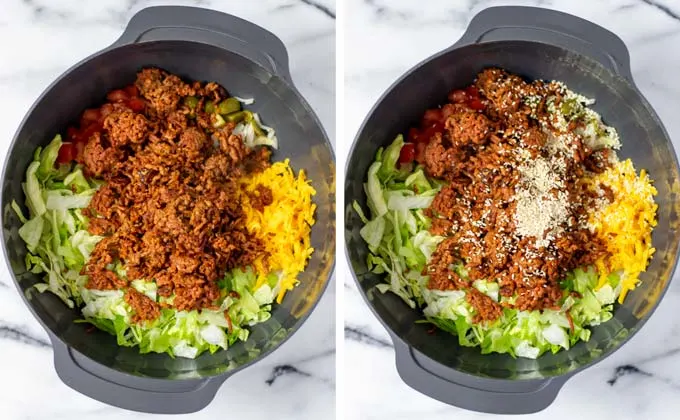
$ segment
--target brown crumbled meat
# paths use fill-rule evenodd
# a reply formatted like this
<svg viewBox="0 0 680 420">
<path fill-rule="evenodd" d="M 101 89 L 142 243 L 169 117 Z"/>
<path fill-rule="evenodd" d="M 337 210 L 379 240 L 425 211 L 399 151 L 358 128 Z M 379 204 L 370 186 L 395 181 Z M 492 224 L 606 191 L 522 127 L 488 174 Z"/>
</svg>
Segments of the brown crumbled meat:
<svg viewBox="0 0 680 420">
<path fill-rule="evenodd" d="M 437 217 L 436 216 L 431 220 L 431 225 L 429 230 L 433 235 L 438 236 L 446 236 L 450 234 L 454 229 L 455 225 L 451 220 L 443 218 Z"/>
<path fill-rule="evenodd" d="M 84 165 L 88 175 L 105 180 L 82 213 L 89 218 L 88 231 L 105 237 L 96 246 L 82 273 L 88 276 L 87 288 L 96 289 L 121 289 L 127 287 L 128 280 L 143 279 L 156 282 L 159 296 L 167 297 L 174 296 L 171 306 L 179 310 L 212 308 L 220 293 L 216 283 L 228 270 L 249 265 L 257 258 L 267 259 L 264 247 L 246 228 L 239 182 L 240 177 L 269 165 L 270 152 L 263 148 L 252 150 L 245 146 L 240 137 L 232 134 L 233 123 L 216 130 L 212 127 L 204 127 L 194 118 L 189 118 L 182 99 L 188 95 L 199 95 L 199 104 L 208 99 L 217 101 L 226 96 L 226 91 L 215 84 L 186 84 L 176 77 L 157 69 L 146 69 L 139 72 L 136 86 L 149 104 L 144 110 L 146 116 L 118 106 L 106 118 L 103 132 L 93 134 L 78 159 Z M 133 292 L 128 292 L 131 305 L 135 305 L 140 319 L 148 319 L 154 313 L 147 303 Z M 258 205 L 267 206 L 271 201 L 271 191 L 258 188 Z M 111 268 L 111 264 L 122 264 L 127 278 L 119 278 Z"/>
<path fill-rule="evenodd" d="M 119 148 L 131 144 L 138 144 L 144 141 L 146 137 L 148 128 L 146 119 L 143 115 L 127 110 L 117 111 L 109 114 L 104 121 L 104 128 L 107 132 L 109 141 L 112 147 Z"/>
<path fill-rule="evenodd" d="M 445 127 L 449 138 L 453 144 L 459 147 L 471 144 L 483 144 L 492 130 L 493 126 L 490 120 L 482 113 L 473 110 L 465 106 L 457 105 L 454 112 L 448 118 L 445 123 Z"/>
<path fill-rule="evenodd" d="M 246 158 L 244 168 L 249 172 L 256 173 L 261 172 L 271 166 L 270 159 L 271 154 L 271 150 L 263 146 L 258 148 Z"/>
<path fill-rule="evenodd" d="M 601 173 L 611 167 L 611 162 L 609 158 L 610 149 L 602 149 L 593 152 L 586 157 L 584 161 L 584 165 L 587 170 L 597 174 Z"/>
<path fill-rule="evenodd" d="M 273 197 L 271 189 L 260 184 L 258 184 L 255 189 L 255 191 L 251 192 L 249 195 L 250 202 L 252 207 L 261 212 L 263 211 L 266 206 L 270 205 L 273 201 Z"/>
<path fill-rule="evenodd" d="M 465 160 L 465 152 L 460 150 L 460 148 L 454 148 L 449 141 L 445 139 L 441 133 L 435 133 L 425 149 L 424 167 L 429 176 L 437 178 L 445 178 L 447 174 L 457 172 L 459 161 Z"/>
<path fill-rule="evenodd" d="M 178 77 L 156 68 L 149 68 L 143 70 L 139 73 L 135 84 L 139 91 L 141 96 L 148 101 L 147 112 L 155 116 L 163 117 L 177 109 L 181 98 L 187 96 L 193 95 L 197 92 L 191 86 L 185 83 Z"/>
<path fill-rule="evenodd" d="M 160 316 L 160 309 L 159 305 L 147 296 L 132 288 L 128 288 L 124 295 L 125 302 L 132 307 L 134 315 L 132 321 L 136 323 L 144 321 L 150 321 L 154 320 Z"/>
<path fill-rule="evenodd" d="M 169 142 L 174 141 L 179 135 L 184 133 L 188 125 L 188 118 L 186 112 L 179 110 L 175 110 L 170 112 L 163 122 L 161 130 L 161 138 Z"/>
<path fill-rule="evenodd" d="M 453 238 L 447 238 L 441 243 L 433 254 L 429 262 L 428 266 L 423 274 L 427 274 L 429 278 L 428 288 L 436 290 L 442 290 L 459 289 L 467 287 L 468 283 L 464 280 L 450 267 L 457 262 L 457 244 Z"/>
<path fill-rule="evenodd" d="M 492 104 L 492 112 L 499 116 L 508 116 L 518 111 L 521 105 L 521 100 L 523 95 L 529 87 L 527 83 L 520 77 L 516 75 L 510 74 L 504 70 L 496 68 L 490 68 L 482 71 L 477 77 L 476 86 L 479 90 Z"/>
<path fill-rule="evenodd" d="M 600 190 L 602 190 L 604 198 L 609 202 L 613 202 L 615 197 L 614 193 L 612 189 L 606 185 L 603 184 L 599 186 Z"/>
<path fill-rule="evenodd" d="M 80 159 L 84 166 L 86 175 L 94 177 L 101 177 L 119 163 L 124 158 L 125 153 L 119 149 L 112 147 L 105 147 L 104 141 L 100 132 L 95 132 L 89 139 L 84 148 Z"/>
<path fill-rule="evenodd" d="M 243 160 L 248 152 L 248 150 L 244 144 L 240 137 L 231 134 L 230 126 L 227 126 L 226 130 L 219 130 L 214 133 L 214 137 L 218 143 L 221 150 L 232 162 L 239 162 Z"/>
<path fill-rule="evenodd" d="M 196 127 L 190 127 L 183 131 L 179 138 L 179 150 L 186 159 L 193 161 L 202 160 L 204 153 L 210 144 L 205 133 Z"/>
<path fill-rule="evenodd" d="M 466 294 L 466 301 L 475 309 L 476 313 L 473 322 L 477 323 L 490 321 L 494 321 L 502 315 L 502 307 L 496 302 L 488 296 L 480 292 L 474 288 L 470 288 Z"/>
<path fill-rule="evenodd" d="M 476 85 L 484 99 L 490 103 L 481 113 L 460 104 L 448 104 L 444 106 L 447 116 L 444 133 L 434 133 L 425 149 L 423 162 L 427 175 L 446 181 L 425 213 L 431 220 L 430 233 L 445 237 L 433 254 L 424 271 L 429 277 L 429 289 L 458 289 L 467 291 L 469 301 L 478 311 L 478 321 L 491 321 L 501 315 L 500 305 L 471 287 L 471 282 L 478 280 L 497 281 L 501 296 L 516 298 L 515 303 L 506 305 L 522 310 L 556 308 L 563 293 L 559 283 L 569 270 L 592 264 L 607 253 L 606 247 L 583 223 L 587 218 L 586 209 L 591 208 L 600 196 L 584 190 L 584 185 L 578 181 L 586 171 L 597 172 L 609 164 L 607 151 L 592 152 L 585 146 L 574 125 L 572 136 L 563 138 L 564 144 L 554 142 L 558 134 L 546 131 L 545 123 L 550 121 L 545 105 L 545 97 L 561 98 L 559 84 L 538 82 L 530 84 L 500 69 L 488 69 L 479 74 Z M 544 232 L 545 238 L 517 235 L 518 190 L 527 176 L 538 186 L 558 180 L 548 194 L 566 201 L 565 218 L 555 222 L 556 231 Z M 549 160 L 555 166 L 544 172 L 528 170 L 536 160 Z M 542 98 L 532 111 L 522 101 L 523 95 L 536 95 Z M 465 280 L 451 269 L 454 264 L 463 264 L 467 275 Z M 602 194 L 605 198 L 611 195 L 605 190 Z M 460 126 L 466 130 L 455 131 Z"/>
</svg>

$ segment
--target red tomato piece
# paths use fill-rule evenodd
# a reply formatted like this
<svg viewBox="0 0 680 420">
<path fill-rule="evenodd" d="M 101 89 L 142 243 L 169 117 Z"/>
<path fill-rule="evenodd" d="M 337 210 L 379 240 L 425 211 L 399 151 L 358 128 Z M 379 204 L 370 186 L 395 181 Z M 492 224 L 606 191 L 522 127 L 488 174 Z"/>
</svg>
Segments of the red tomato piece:
<svg viewBox="0 0 680 420">
<path fill-rule="evenodd" d="M 439 132 L 443 132 L 444 128 L 443 124 L 439 122 L 433 124 L 425 129 L 422 133 L 420 137 L 422 142 L 429 143 L 429 142 L 434 134 Z"/>
<path fill-rule="evenodd" d="M 139 96 L 139 93 L 137 87 L 134 85 L 128 85 L 123 89 L 127 95 L 131 98 Z"/>
<path fill-rule="evenodd" d="M 411 127 L 408 132 L 407 138 L 408 142 L 412 142 L 413 143 L 417 142 L 419 138 L 419 134 L 420 134 L 418 129 L 414 127 Z"/>
<path fill-rule="evenodd" d="M 105 103 L 100 109 L 101 121 L 102 121 L 110 114 L 114 111 L 114 107 L 113 104 L 109 103 Z"/>
<path fill-rule="evenodd" d="M 450 116 L 455 113 L 455 106 L 451 104 L 447 104 L 442 107 L 442 121 L 445 122 L 448 118 Z"/>
<path fill-rule="evenodd" d="M 432 123 L 440 122 L 442 118 L 442 113 L 441 109 L 435 109 L 437 108 L 433 109 L 430 109 L 426 110 L 423 116 L 423 122 L 427 125 L 431 124 Z"/>
<path fill-rule="evenodd" d="M 468 106 L 474 110 L 480 111 L 485 109 L 485 105 L 484 104 L 481 100 L 477 99 L 472 99 L 468 101 Z"/>
<path fill-rule="evenodd" d="M 57 162 L 61 164 L 69 163 L 75 159 L 75 151 L 74 144 L 70 142 L 63 142 L 59 150 L 57 158 Z"/>
<path fill-rule="evenodd" d="M 419 163 L 424 163 L 425 159 L 425 151 L 427 147 L 428 143 L 424 142 L 420 142 L 416 144 L 415 151 L 415 160 Z"/>
<path fill-rule="evenodd" d="M 73 141 L 79 136 L 79 131 L 74 127 L 72 126 L 68 126 L 66 134 L 67 140 L 72 142 Z"/>
<path fill-rule="evenodd" d="M 473 84 L 465 89 L 466 94 L 471 98 L 479 98 L 479 91 Z"/>
<path fill-rule="evenodd" d="M 99 122 L 95 122 L 91 124 L 88 127 L 82 131 L 76 141 L 76 142 L 80 142 L 87 143 L 87 142 L 92 135 L 93 133 L 101 131 L 103 127 L 101 123 Z"/>
<path fill-rule="evenodd" d="M 74 143 L 74 160 L 80 161 L 80 159 L 83 153 L 85 147 L 87 143 L 88 142 L 80 140 Z"/>
<path fill-rule="evenodd" d="M 117 89 L 108 93 L 106 97 L 109 102 L 123 102 L 128 100 L 129 98 L 128 94 L 123 90 L 121 89 Z"/>
<path fill-rule="evenodd" d="M 81 117 L 80 122 L 81 129 L 88 126 L 93 123 L 99 121 L 101 115 L 99 109 L 93 108 L 91 109 L 86 109 L 83 113 Z"/>
<path fill-rule="evenodd" d="M 399 159 L 399 163 L 404 164 L 411 163 L 415 158 L 415 143 L 405 143 L 402 147 L 400 153 Z"/>
<path fill-rule="evenodd" d="M 449 101 L 452 103 L 463 103 L 467 100 L 467 96 L 466 92 L 460 89 L 455 89 L 457 90 L 452 91 L 448 96 Z"/>
<path fill-rule="evenodd" d="M 127 101 L 127 105 L 132 111 L 136 112 L 140 112 L 144 110 L 145 108 L 145 102 L 142 100 L 138 98 L 132 98 Z"/>
</svg>

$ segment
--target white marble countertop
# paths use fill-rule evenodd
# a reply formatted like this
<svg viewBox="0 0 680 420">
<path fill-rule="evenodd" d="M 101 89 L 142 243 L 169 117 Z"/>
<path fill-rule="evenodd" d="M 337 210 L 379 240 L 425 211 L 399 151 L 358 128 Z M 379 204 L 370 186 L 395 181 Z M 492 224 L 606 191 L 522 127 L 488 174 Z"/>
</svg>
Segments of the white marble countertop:
<svg viewBox="0 0 680 420">
<path fill-rule="evenodd" d="M 0 97 L 0 149 L 4 155 L 19 123 L 33 102 L 49 83 L 74 63 L 107 46 L 117 39 L 133 14 L 146 6 L 164 4 L 196 5 L 227 12 L 249 20 L 277 34 L 288 47 L 292 75 L 298 88 L 314 108 L 332 140 L 335 132 L 335 10 L 334 0 L 272 0 L 247 2 L 236 0 L 155 1 L 149 0 L 103 0 L 83 2 L 74 0 L 3 0 L 0 15 Z M 212 404 L 202 411 L 182 418 L 195 419 L 235 418 L 246 419 L 325 419 L 335 417 L 335 289 L 333 281 L 311 317 L 296 334 L 269 357 L 230 378 L 221 388 Z M 144 415 L 111 407 L 88 398 L 63 385 L 55 373 L 46 334 L 22 302 L 3 261 L 0 276 L 0 415 L 3 420 L 38 419 L 152 419 L 171 416 Z M 304 25 L 291 25 L 291 22 L 304 22 Z"/>
<path fill-rule="evenodd" d="M 676 150 L 680 150 L 680 120 L 677 116 L 680 105 L 680 55 L 676 53 L 680 40 L 680 0 L 586 0 L 554 1 L 433 0 L 416 2 L 409 0 L 348 0 L 346 4 L 345 45 L 345 134 L 337 152 L 343 163 L 351 141 L 363 119 L 378 98 L 397 77 L 422 60 L 454 43 L 462 34 L 472 16 L 486 7 L 504 4 L 532 5 L 557 9 L 588 19 L 618 34 L 630 49 L 633 74 L 637 85 L 656 110 L 674 141 Z M 652 318 L 638 334 L 618 352 L 597 365 L 577 375 L 567 382 L 552 406 L 542 412 L 527 416 L 506 416 L 513 419 L 658 419 L 677 419 L 680 411 L 680 322 L 677 309 L 680 305 L 680 273 L 676 273 L 674 282 Z M 339 280 L 344 281 L 345 347 L 344 354 L 345 412 L 348 419 L 395 419 L 461 420 L 491 418 L 492 416 L 454 408 L 419 394 L 401 381 L 395 369 L 394 354 L 388 335 L 370 311 L 358 293 L 348 270 L 345 257 L 338 259 Z"/>
</svg>

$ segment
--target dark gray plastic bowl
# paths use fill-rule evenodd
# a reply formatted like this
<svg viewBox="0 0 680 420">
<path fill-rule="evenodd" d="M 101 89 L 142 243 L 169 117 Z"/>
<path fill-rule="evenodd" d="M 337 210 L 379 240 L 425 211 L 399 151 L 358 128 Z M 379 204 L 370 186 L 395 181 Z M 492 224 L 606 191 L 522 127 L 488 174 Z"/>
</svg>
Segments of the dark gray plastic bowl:
<svg viewBox="0 0 680 420">
<path fill-rule="evenodd" d="M 186 413 L 199 410 L 210 402 L 224 380 L 237 371 L 261 359 L 276 348 L 300 327 L 322 295 L 333 267 L 335 252 L 335 227 L 334 157 L 326 135 L 315 114 L 293 85 L 289 72 L 287 52 L 281 41 L 269 32 L 248 22 L 222 13 L 190 7 L 153 7 L 141 11 L 133 17 L 121 38 L 110 47 L 80 62 L 60 76 L 38 99 L 20 126 L 8 152 L 2 178 L 2 216 L 4 253 L 22 296 L 40 277 L 26 272 L 24 261 L 26 249 L 17 232 L 21 224 L 9 206 L 13 199 L 22 204 L 24 199 L 21 187 L 26 169 L 36 148 L 49 142 L 56 133 L 64 133 L 67 126 L 78 119 L 84 109 L 102 104 L 107 91 L 132 83 L 141 67 L 156 66 L 187 79 L 219 82 L 233 95 L 255 98 L 255 103 L 250 108 L 259 113 L 267 124 L 276 128 L 280 145 L 273 157 L 277 161 L 288 156 L 294 169 L 305 169 L 316 191 L 317 221 L 312 230 L 312 245 L 315 251 L 296 289 L 288 294 L 282 305 L 275 305 L 270 320 L 253 328 L 249 340 L 212 355 L 204 354 L 194 360 L 152 354 L 140 355 L 137 348 L 118 347 L 114 337 L 100 331 L 88 334 L 86 325 L 72 322 L 81 316 L 50 293 L 38 294 L 26 302 L 48 333 L 53 344 L 56 372 L 66 384 L 84 394 L 106 403 L 133 410 L 158 413 Z"/>
<path fill-rule="evenodd" d="M 462 38 L 452 47 L 439 53 L 417 65 L 391 86 L 372 109 L 358 133 L 348 159 L 345 186 L 345 243 L 350 264 L 358 286 L 372 310 L 391 335 L 395 347 L 397 369 L 403 380 L 416 390 L 444 402 L 472 410 L 495 413 L 532 413 L 547 407 L 555 398 L 562 385 L 574 374 L 611 354 L 642 327 L 662 298 L 672 277 L 678 254 L 678 210 L 679 172 L 677 159 L 670 140 L 660 120 L 635 85 L 631 76 L 628 52 L 623 42 L 611 32 L 577 17 L 545 9 L 522 7 L 495 7 L 484 10 L 474 17 Z M 412 310 L 395 295 L 378 293 L 372 290 L 382 277 L 368 272 L 365 263 L 368 250 L 359 233 L 362 223 L 350 206 L 355 199 L 366 209 L 362 183 L 379 147 L 388 145 L 398 133 L 403 133 L 418 122 L 426 109 L 446 102 L 447 92 L 470 84 L 481 69 L 496 66 L 532 79 L 561 80 L 572 89 L 596 100 L 594 109 L 601 114 L 605 122 L 617 128 L 623 143 L 621 158 L 632 158 L 636 167 L 648 169 L 658 191 L 658 224 L 653 234 L 653 245 L 657 251 L 646 273 L 641 276 L 642 283 L 615 312 L 613 320 L 593 329 L 592 339 L 555 355 L 549 354 L 533 360 L 502 355 L 482 355 L 479 349 L 459 347 L 456 336 L 440 332 L 434 336 L 427 333 L 429 326 L 415 322 L 423 317 L 418 311 Z"/>
</svg>

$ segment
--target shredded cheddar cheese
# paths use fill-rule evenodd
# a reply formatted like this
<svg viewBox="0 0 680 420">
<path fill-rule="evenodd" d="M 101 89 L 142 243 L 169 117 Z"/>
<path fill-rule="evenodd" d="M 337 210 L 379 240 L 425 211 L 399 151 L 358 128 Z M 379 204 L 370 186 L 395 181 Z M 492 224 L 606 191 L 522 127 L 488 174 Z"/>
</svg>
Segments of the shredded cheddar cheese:
<svg viewBox="0 0 680 420">
<path fill-rule="evenodd" d="M 631 159 L 617 163 L 607 170 L 593 178 L 591 186 L 604 185 L 610 188 L 614 195 L 613 201 L 605 205 L 591 216 L 589 223 L 592 230 L 605 241 L 610 255 L 597 261 L 596 267 L 600 275 L 598 289 L 606 284 L 609 273 L 621 273 L 621 289 L 618 299 L 618 303 L 623 303 L 627 293 L 635 288 L 639 282 L 639 275 L 646 270 L 648 262 L 655 250 L 652 246 L 651 233 L 656 224 L 656 211 L 658 207 L 653 198 L 657 193 L 644 169 L 637 175 Z"/>
<path fill-rule="evenodd" d="M 247 221 L 246 225 L 248 230 L 262 241 L 268 254 L 268 259 L 258 258 L 253 265 L 257 278 L 256 289 L 266 283 L 270 273 L 278 274 L 279 280 L 275 292 L 278 288 L 276 302 L 281 303 L 286 292 L 293 289 L 298 283 L 297 277 L 304 269 L 314 249 L 310 245 L 311 226 L 315 223 L 314 214 L 316 207 L 311 201 L 316 192 L 306 178 L 304 171 L 300 170 L 296 178 L 287 158 L 284 162 L 276 162 L 262 172 L 250 176 L 241 180 L 241 184 L 245 193 L 242 198 Z M 261 211 L 252 207 L 248 195 L 257 189 L 258 184 L 271 189 L 273 201 Z"/>
</svg>

